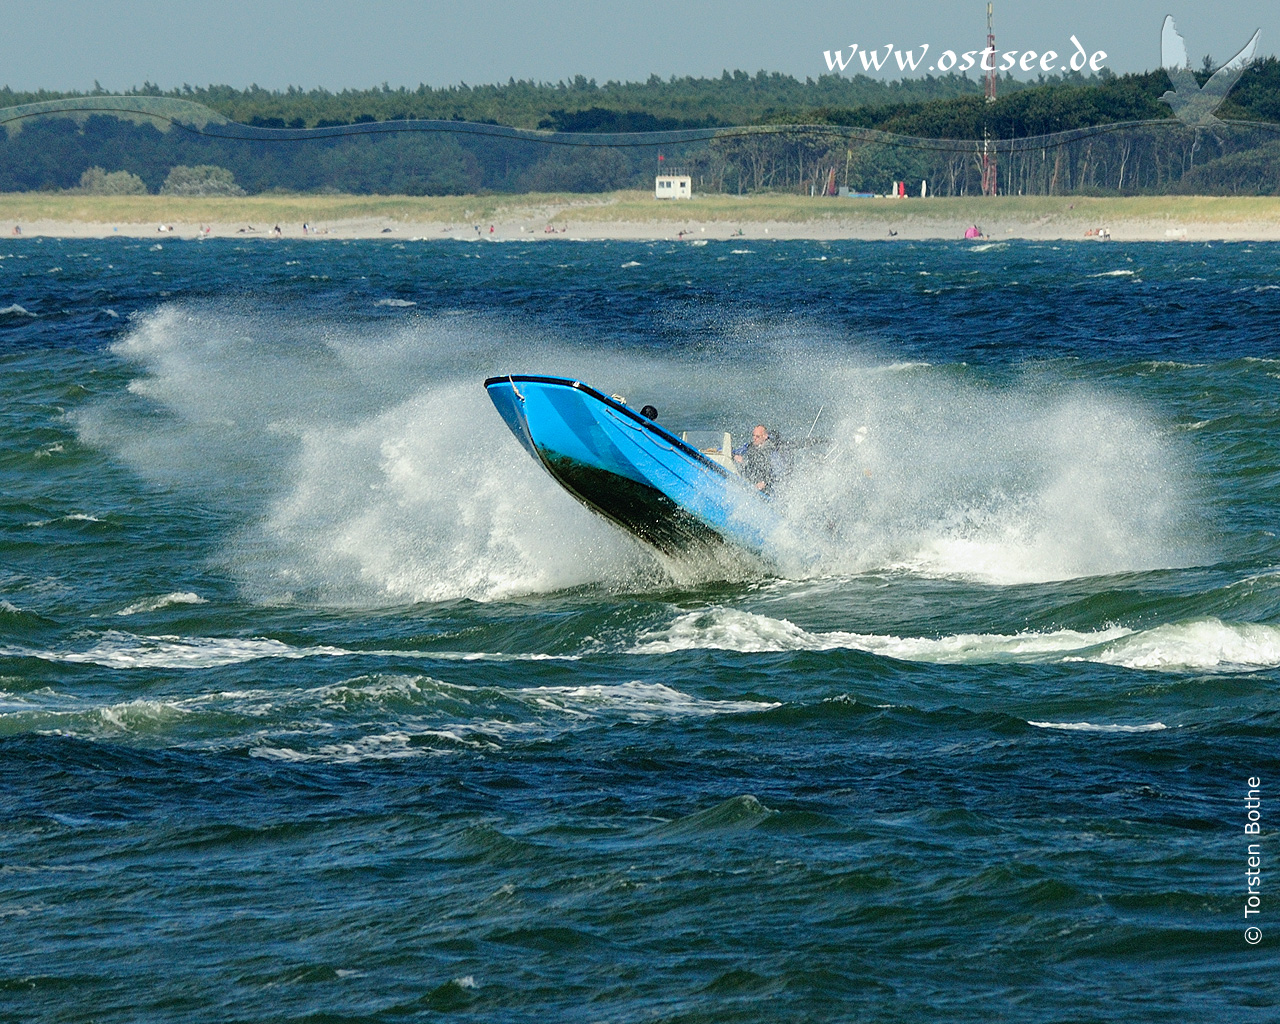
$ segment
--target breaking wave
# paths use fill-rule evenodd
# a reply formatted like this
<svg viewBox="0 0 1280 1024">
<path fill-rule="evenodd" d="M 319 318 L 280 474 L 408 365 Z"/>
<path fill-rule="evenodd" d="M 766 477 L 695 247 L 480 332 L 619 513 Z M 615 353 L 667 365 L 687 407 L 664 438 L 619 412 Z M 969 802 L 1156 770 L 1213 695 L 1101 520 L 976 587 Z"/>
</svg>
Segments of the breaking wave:
<svg viewBox="0 0 1280 1024">
<path fill-rule="evenodd" d="M 644 633 L 630 651 L 635 654 L 665 654 L 701 648 L 749 653 L 851 649 L 900 660 L 944 664 L 1011 662 L 1091 662 L 1142 670 L 1176 672 L 1257 670 L 1280 667 L 1280 627 L 1254 623 L 1225 623 L 1213 617 L 1137 630 L 1118 625 L 1091 631 L 1062 630 L 1008 634 L 960 634 L 938 637 L 905 637 L 837 631 L 809 632 L 789 621 L 729 608 L 716 607 L 680 615 L 670 625 Z"/>
</svg>

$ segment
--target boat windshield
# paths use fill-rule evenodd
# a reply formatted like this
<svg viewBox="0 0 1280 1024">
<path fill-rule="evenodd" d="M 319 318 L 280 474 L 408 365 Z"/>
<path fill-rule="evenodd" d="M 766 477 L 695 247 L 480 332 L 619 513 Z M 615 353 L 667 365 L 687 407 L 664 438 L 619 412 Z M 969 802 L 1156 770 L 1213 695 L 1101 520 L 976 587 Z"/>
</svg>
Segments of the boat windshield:
<svg viewBox="0 0 1280 1024">
<path fill-rule="evenodd" d="M 732 455 L 732 440 L 729 432 L 706 430 L 690 430 L 681 433 L 681 439 L 709 458 L 728 469 L 736 472 L 736 468 Z"/>
</svg>

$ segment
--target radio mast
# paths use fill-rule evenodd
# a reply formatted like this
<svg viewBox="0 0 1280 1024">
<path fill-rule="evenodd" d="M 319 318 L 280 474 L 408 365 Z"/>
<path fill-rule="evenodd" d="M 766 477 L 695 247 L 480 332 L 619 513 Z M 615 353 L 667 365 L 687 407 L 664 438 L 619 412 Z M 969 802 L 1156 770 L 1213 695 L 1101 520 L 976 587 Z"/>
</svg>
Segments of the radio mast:
<svg viewBox="0 0 1280 1024">
<path fill-rule="evenodd" d="M 984 195 L 994 196 L 998 193 L 997 180 L 997 164 L 995 152 L 990 143 L 990 134 L 989 127 L 984 125 L 983 139 L 981 188 Z M 996 99 L 997 75 L 995 64 L 995 39 L 993 25 L 993 3 L 987 2 L 987 51 L 989 63 L 985 81 L 985 102 L 992 105 Z"/>
</svg>

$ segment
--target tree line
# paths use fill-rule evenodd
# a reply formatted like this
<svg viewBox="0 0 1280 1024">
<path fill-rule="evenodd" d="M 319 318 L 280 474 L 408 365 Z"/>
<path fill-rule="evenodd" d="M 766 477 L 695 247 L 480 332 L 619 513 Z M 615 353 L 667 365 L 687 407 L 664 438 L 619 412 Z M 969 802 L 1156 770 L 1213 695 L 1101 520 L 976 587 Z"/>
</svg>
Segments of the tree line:
<svg viewBox="0 0 1280 1024">
<path fill-rule="evenodd" d="M 955 75 L 885 82 L 862 76 L 829 75 L 801 82 L 789 76 L 737 72 L 710 79 L 679 78 L 599 85 L 582 77 L 553 85 L 511 81 L 507 85 L 339 92 L 185 87 L 167 94 L 149 85 L 136 93 L 199 101 L 234 121 L 266 128 L 305 128 L 413 118 L 478 121 L 562 132 L 640 132 L 750 124 L 758 132 L 687 143 L 594 148 L 549 145 L 526 140 L 419 131 L 286 142 L 217 138 L 165 123 L 95 114 L 13 121 L 0 140 L 0 191 L 91 188 L 112 173 L 127 172 L 153 193 L 161 190 L 175 168 L 214 168 L 237 190 L 400 194 L 549 191 L 591 192 L 651 185 L 655 169 L 680 169 L 695 176 L 695 190 L 740 193 L 774 190 L 821 194 L 833 181 L 854 191 L 883 192 L 893 180 L 928 180 L 933 194 L 972 194 L 980 190 L 981 158 L 976 141 L 986 138 L 997 154 L 1001 192 L 1032 194 L 1131 194 L 1178 191 L 1254 194 L 1280 194 L 1280 133 L 1237 127 L 1190 130 L 1178 123 L 1160 100 L 1169 80 L 1159 72 L 1020 82 L 1002 78 L 998 101 L 985 103 L 979 82 Z M 1280 123 L 1280 62 L 1271 57 L 1250 67 L 1217 113 L 1222 119 Z M 955 145 L 890 145 L 836 130 L 839 125 L 925 140 L 961 140 Z M 1096 131 L 1062 145 L 1035 138 L 1134 121 L 1161 122 L 1121 131 Z M 54 99 L 74 94 L 18 93 L 3 89 L 0 106 Z"/>
<path fill-rule="evenodd" d="M 470 86 L 380 88 L 332 92 L 322 89 L 265 90 L 254 85 L 242 90 L 228 86 L 182 87 L 165 92 L 149 82 L 125 95 L 163 96 L 200 103 L 238 122 L 260 126 L 306 128 L 398 119 L 467 120 L 530 129 L 553 127 L 556 116 L 569 116 L 592 109 L 632 115 L 641 114 L 680 126 L 751 124 L 776 113 L 822 107 L 877 108 L 983 93 L 980 80 L 955 74 L 885 82 L 865 75 L 826 75 L 802 81 L 788 75 L 761 71 L 753 75 L 739 70 L 708 78 L 651 76 L 647 81 L 599 84 L 582 76 L 555 83 L 511 80 L 505 84 Z M 104 92 L 20 92 L 0 87 L 0 107 L 89 95 L 108 95 Z M 1004 87 L 1014 90 L 1022 85 L 1009 77 Z"/>
</svg>

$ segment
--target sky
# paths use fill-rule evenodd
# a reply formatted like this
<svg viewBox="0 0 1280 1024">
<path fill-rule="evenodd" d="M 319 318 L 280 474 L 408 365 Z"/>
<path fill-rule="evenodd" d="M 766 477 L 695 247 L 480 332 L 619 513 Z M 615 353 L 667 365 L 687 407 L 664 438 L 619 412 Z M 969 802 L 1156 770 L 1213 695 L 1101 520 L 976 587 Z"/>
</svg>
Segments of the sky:
<svg viewBox="0 0 1280 1024">
<path fill-rule="evenodd" d="M 0 83 L 16 90 L 89 90 L 97 82 L 112 92 L 151 82 L 166 89 L 190 85 L 353 88 L 499 83 L 514 78 L 556 83 L 579 74 L 597 81 L 643 81 L 651 76 L 717 76 L 725 70 L 782 72 L 803 79 L 828 72 L 822 52 L 893 45 L 904 51 L 928 43 L 932 54 L 981 48 L 985 43 L 986 0 L 818 0 L 778 3 L 761 0 L 653 0 L 646 2 L 431 0 L 200 0 L 0 0 L 7 41 Z M 1275 0 L 1076 0 L 994 0 L 997 48 L 1071 53 L 1073 33 L 1089 53 L 1106 50 L 1105 66 L 1120 74 L 1159 66 L 1159 30 L 1165 14 L 1174 14 L 1196 68 L 1206 52 L 1223 63 L 1261 27 L 1259 55 L 1275 54 L 1280 46 L 1280 3 Z"/>
</svg>

